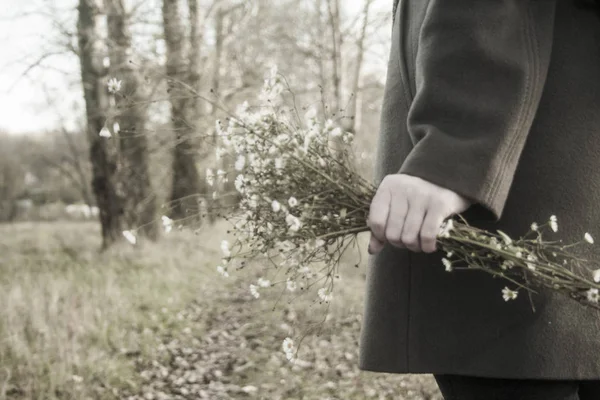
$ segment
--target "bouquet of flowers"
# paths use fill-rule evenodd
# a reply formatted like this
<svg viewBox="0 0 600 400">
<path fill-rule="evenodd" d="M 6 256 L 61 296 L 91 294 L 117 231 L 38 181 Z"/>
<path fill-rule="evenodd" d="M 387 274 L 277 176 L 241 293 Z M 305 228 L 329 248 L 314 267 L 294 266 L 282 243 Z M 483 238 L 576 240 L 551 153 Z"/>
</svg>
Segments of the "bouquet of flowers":
<svg viewBox="0 0 600 400">
<path fill-rule="evenodd" d="M 280 95 L 285 88 L 284 81 L 273 67 L 260 94 L 264 104 L 251 112 L 247 102 L 238 108 L 236 118 L 227 118 L 227 124 L 217 120 L 218 140 L 217 156 L 229 155 L 234 161 L 235 177 L 221 170 L 215 175 L 211 170 L 207 170 L 207 181 L 212 185 L 217 180 L 232 180 L 241 199 L 236 213 L 227 217 L 233 224 L 234 241 L 223 240 L 221 247 L 223 255 L 218 271 L 226 277 L 233 268 L 243 268 L 250 260 L 259 260 L 284 270 L 286 277 L 280 281 L 290 291 L 305 290 L 317 285 L 320 302 L 329 302 L 332 298 L 334 279 L 343 251 L 357 242 L 357 234 L 368 231 L 367 220 L 371 201 L 377 189 L 353 168 L 352 133 L 343 131 L 333 120 L 317 121 L 315 109 L 308 110 L 302 122 L 297 113 L 280 106 Z M 542 241 L 542 231 L 549 227 L 554 233 L 559 229 L 555 215 L 542 225 L 532 223 L 530 232 L 517 240 L 500 231 L 488 233 L 470 225 L 459 215 L 445 221 L 438 236 L 438 248 L 445 252 L 441 266 L 449 272 L 461 269 L 477 269 L 507 280 L 507 285 L 500 294 L 507 301 L 515 299 L 521 289 L 533 293 L 540 287 L 550 288 L 567 295 L 587 306 L 598 307 L 600 270 L 588 267 L 594 262 L 576 257 L 567 250 L 571 247 L 582 243 L 593 244 L 593 238 L 586 232 L 580 242 L 563 246 L 560 241 Z M 259 298 L 261 288 L 277 285 L 261 277 L 256 284 L 250 284 L 249 291 Z M 287 338 L 284 347 L 290 355 L 290 342 Z"/>
</svg>

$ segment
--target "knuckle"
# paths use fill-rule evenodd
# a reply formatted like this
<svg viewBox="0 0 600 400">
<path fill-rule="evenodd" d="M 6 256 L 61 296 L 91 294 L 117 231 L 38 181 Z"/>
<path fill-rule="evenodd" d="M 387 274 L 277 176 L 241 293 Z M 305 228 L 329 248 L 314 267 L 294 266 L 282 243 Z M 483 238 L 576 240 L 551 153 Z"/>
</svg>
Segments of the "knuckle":
<svg viewBox="0 0 600 400">
<path fill-rule="evenodd" d="M 401 237 L 399 230 L 395 227 L 391 226 L 387 228 L 385 232 L 385 236 L 387 241 L 393 244 L 397 244 L 401 243 Z"/>
<path fill-rule="evenodd" d="M 410 231 L 409 231 L 402 234 L 401 239 L 404 244 L 410 247 L 415 247 L 418 243 L 417 236 Z"/>
<path fill-rule="evenodd" d="M 426 235 L 422 235 L 421 238 L 421 243 L 425 246 L 430 247 L 434 245 L 435 243 L 435 238 L 428 234 Z"/>
</svg>

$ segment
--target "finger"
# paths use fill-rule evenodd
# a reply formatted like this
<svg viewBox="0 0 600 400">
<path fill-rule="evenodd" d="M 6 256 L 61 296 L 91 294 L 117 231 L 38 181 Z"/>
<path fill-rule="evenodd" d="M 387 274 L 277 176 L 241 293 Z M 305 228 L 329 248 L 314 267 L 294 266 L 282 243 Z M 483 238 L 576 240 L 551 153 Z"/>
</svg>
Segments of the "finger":
<svg viewBox="0 0 600 400">
<path fill-rule="evenodd" d="M 421 247 L 424 252 L 428 253 L 432 253 L 436 251 L 437 237 L 442 224 L 446 216 L 444 214 L 434 207 L 429 207 L 426 212 L 421 229 L 420 236 Z"/>
<path fill-rule="evenodd" d="M 408 211 L 403 228 L 402 235 L 402 244 L 412 251 L 417 252 L 421 251 L 419 240 L 420 240 L 420 233 L 425 213 L 425 204 L 419 199 L 415 199 L 411 200 L 409 197 L 408 202 Z"/>
<path fill-rule="evenodd" d="M 379 188 L 371 203 L 368 221 L 367 220 L 367 225 L 371 230 L 373 235 L 381 242 L 385 242 L 385 228 L 389 211 L 389 209 L 391 194 L 388 188 Z"/>
<path fill-rule="evenodd" d="M 394 196 L 390 202 L 389 213 L 386 225 L 385 237 L 388 242 L 397 247 L 404 247 L 401 237 L 408 209 L 407 199 L 403 194 L 402 196 Z"/>
<path fill-rule="evenodd" d="M 369 254 L 376 254 L 380 252 L 383 248 L 384 246 L 384 242 L 379 241 L 373 234 L 371 234 L 370 239 L 368 250 Z"/>
</svg>

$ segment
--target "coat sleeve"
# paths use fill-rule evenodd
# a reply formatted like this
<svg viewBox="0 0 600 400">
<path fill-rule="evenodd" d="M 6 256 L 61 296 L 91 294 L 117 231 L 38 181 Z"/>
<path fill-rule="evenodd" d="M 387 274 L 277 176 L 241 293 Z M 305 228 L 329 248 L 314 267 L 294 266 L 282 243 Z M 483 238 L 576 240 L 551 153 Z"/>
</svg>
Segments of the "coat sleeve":
<svg viewBox="0 0 600 400">
<path fill-rule="evenodd" d="M 540 99 L 549 63 L 554 21 L 555 0 L 430 0 L 419 34 L 415 71 L 416 91 L 407 116 L 408 131 L 415 145 L 401 166 L 399 173 L 416 176 L 449 189 L 470 199 L 476 207 L 482 208 L 486 218 L 497 221 L 501 218 L 514 174 Z"/>
</svg>

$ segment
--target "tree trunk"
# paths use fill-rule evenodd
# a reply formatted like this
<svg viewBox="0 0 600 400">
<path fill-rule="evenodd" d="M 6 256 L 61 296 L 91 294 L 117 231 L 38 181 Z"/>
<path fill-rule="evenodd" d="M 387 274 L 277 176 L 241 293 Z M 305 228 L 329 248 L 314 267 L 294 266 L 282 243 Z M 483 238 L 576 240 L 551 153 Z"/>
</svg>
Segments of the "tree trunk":
<svg viewBox="0 0 600 400">
<path fill-rule="evenodd" d="M 368 19 L 370 7 L 372 4 L 372 0 L 365 0 L 365 4 L 362 13 L 363 18 L 360 35 L 357 41 L 357 54 L 352 77 L 351 88 L 351 97 L 349 100 L 348 110 L 342 124 L 345 130 L 351 132 L 356 132 L 358 120 L 357 115 L 361 110 L 357 107 L 358 103 L 360 79 L 363 62 L 364 52 L 364 45 L 366 34 L 366 29 L 368 25 Z"/>
<path fill-rule="evenodd" d="M 78 21 L 77 26 L 80 64 L 85 103 L 86 103 L 87 131 L 90 149 L 90 158 L 92 165 L 92 187 L 100 213 L 100 219 L 102 231 L 102 249 L 106 248 L 114 242 L 123 238 L 122 234 L 124 223 L 123 191 L 118 182 L 119 165 L 117 144 L 114 140 L 99 136 L 99 132 L 105 126 L 106 114 L 109 100 L 106 82 L 106 70 L 102 62 L 104 56 L 101 52 L 101 36 L 100 27 L 101 11 L 97 0 L 79 0 L 78 9 Z"/>
<path fill-rule="evenodd" d="M 188 4 L 190 32 L 190 48 L 189 59 L 188 82 L 189 86 L 198 94 L 201 89 L 201 76 L 200 71 L 202 70 L 201 53 L 203 38 L 204 26 L 207 15 L 217 3 L 213 2 L 212 6 L 207 11 L 201 12 L 198 6 L 198 0 L 188 0 Z M 215 130 L 212 126 L 209 128 L 202 128 L 196 124 L 202 116 L 202 110 L 199 97 L 193 96 L 188 104 L 188 113 L 189 117 L 192 122 L 190 124 L 195 131 L 202 129 L 206 129 L 206 134 L 203 136 L 202 145 L 197 154 L 204 159 L 208 154 L 210 149 L 214 149 Z M 216 221 L 214 210 L 216 203 L 212 196 L 212 188 L 209 187 L 205 180 L 200 180 L 199 187 L 208 222 L 213 223 Z M 219 41 L 218 36 L 215 40 Z M 219 11 L 222 9 L 218 6 Z"/>
<path fill-rule="evenodd" d="M 219 97 L 220 81 L 220 74 L 224 40 L 223 39 L 223 19 L 225 15 L 222 8 L 219 5 L 215 14 L 214 23 L 215 44 L 211 84 L 211 89 L 215 97 Z M 213 116 L 216 114 L 217 107 L 210 103 L 210 115 Z"/>
<path fill-rule="evenodd" d="M 177 219 L 198 220 L 193 216 L 198 216 L 200 210 L 199 203 L 201 193 L 200 186 L 200 179 L 196 165 L 197 149 L 192 137 L 194 130 L 191 119 L 187 112 L 190 97 L 194 96 L 183 85 L 189 78 L 184 46 L 184 33 L 180 17 L 179 0 L 163 0 L 162 12 L 163 16 L 164 34 L 167 51 L 166 71 L 168 76 L 168 84 L 171 109 L 171 118 L 176 140 L 173 153 L 173 172 L 171 198 L 172 205 L 171 212 L 171 217 Z"/>
<path fill-rule="evenodd" d="M 343 39 L 340 30 L 340 21 L 339 0 L 328 0 L 327 3 L 328 7 L 329 21 L 331 31 L 331 58 L 332 66 L 331 75 L 333 90 L 333 101 L 332 108 L 335 116 L 340 111 L 342 92 L 342 59 L 341 48 Z"/>
<path fill-rule="evenodd" d="M 145 98 L 139 74 L 129 57 L 132 52 L 131 44 L 132 40 L 127 18 L 122 0 L 105 0 L 107 8 L 107 19 L 111 77 L 122 80 L 121 90 L 115 96 L 116 116 L 108 120 L 110 124 L 118 123 L 120 129 L 116 136 L 120 145 L 120 161 L 122 166 L 120 179 L 123 183 L 125 194 L 125 218 L 128 226 L 138 228 L 137 232 L 153 240 L 157 240 L 159 231 L 156 216 L 157 209 L 156 202 L 156 197 L 152 187 L 149 171 L 148 150 L 148 141 L 145 128 L 146 116 Z"/>
<path fill-rule="evenodd" d="M 329 26 L 331 34 L 331 45 L 332 45 L 330 57 L 332 65 L 331 77 L 333 92 L 333 99 L 331 107 L 332 111 L 332 117 L 336 117 L 340 111 L 342 93 L 342 58 L 341 47 L 343 39 L 340 30 L 340 13 L 339 0 L 327 0 L 329 22 Z M 336 137 L 330 139 L 330 147 L 334 157 L 341 158 L 344 149 L 344 145 L 341 137 Z M 339 125 L 343 125 L 343 121 L 339 121 Z"/>
</svg>

